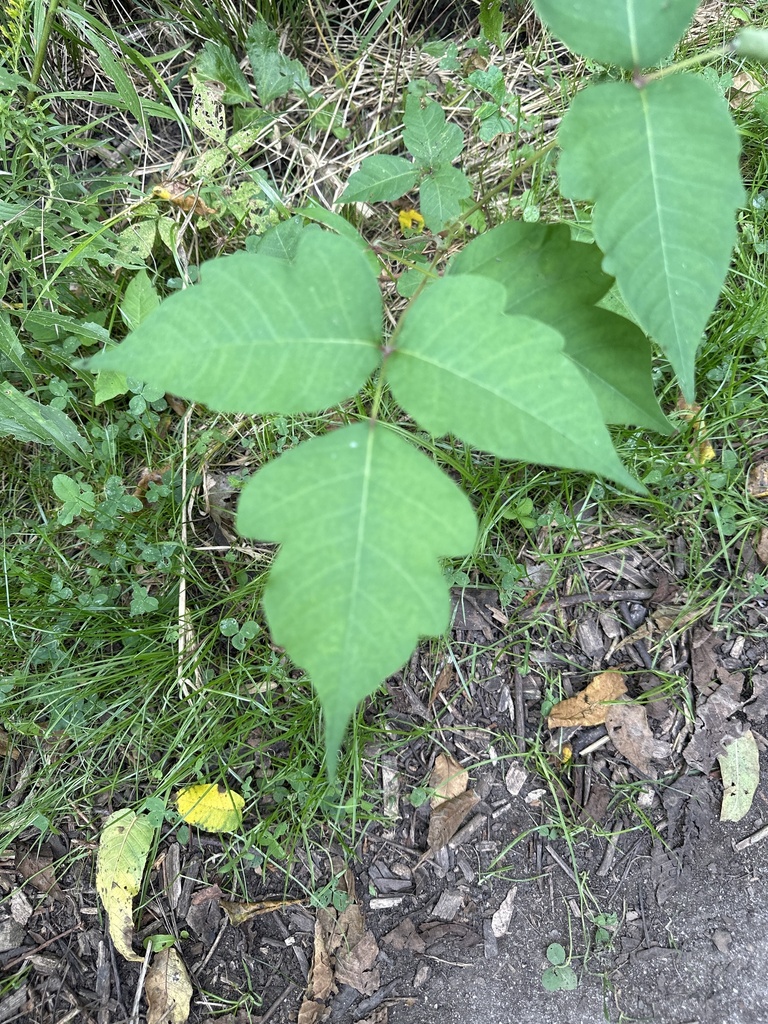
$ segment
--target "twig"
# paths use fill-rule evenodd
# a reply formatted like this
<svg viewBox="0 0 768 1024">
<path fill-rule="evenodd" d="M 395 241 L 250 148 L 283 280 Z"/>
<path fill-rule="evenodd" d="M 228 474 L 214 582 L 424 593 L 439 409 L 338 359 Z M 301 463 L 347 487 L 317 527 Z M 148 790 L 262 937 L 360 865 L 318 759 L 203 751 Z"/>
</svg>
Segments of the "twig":
<svg viewBox="0 0 768 1024">
<path fill-rule="evenodd" d="M 282 1003 L 288 996 L 295 986 L 292 982 L 284 990 L 271 1005 L 263 1016 L 258 1019 L 260 1024 L 265 1024 L 277 1011 Z"/>
<path fill-rule="evenodd" d="M 768 824 L 756 832 L 737 842 L 733 843 L 733 847 L 734 851 L 739 852 L 747 848 L 760 842 L 764 839 L 768 838 Z"/>
<path fill-rule="evenodd" d="M 545 844 L 545 849 L 556 863 L 573 882 L 578 886 L 579 882 L 571 868 L 566 863 L 552 847 L 550 844 Z"/>
<path fill-rule="evenodd" d="M 656 592 L 656 588 L 640 588 L 642 589 L 626 590 L 596 591 L 552 598 L 533 607 L 524 610 L 519 613 L 519 618 L 528 619 L 539 613 L 548 611 L 558 608 L 569 608 L 584 603 L 614 603 L 630 601 L 640 602 L 650 599 Z"/>
<path fill-rule="evenodd" d="M 128 1024 L 138 1024 L 139 1020 L 140 1004 L 141 997 L 143 993 L 145 981 L 152 953 L 152 945 L 148 942 L 135 992 L 133 1004 L 128 1022 Z"/>
</svg>

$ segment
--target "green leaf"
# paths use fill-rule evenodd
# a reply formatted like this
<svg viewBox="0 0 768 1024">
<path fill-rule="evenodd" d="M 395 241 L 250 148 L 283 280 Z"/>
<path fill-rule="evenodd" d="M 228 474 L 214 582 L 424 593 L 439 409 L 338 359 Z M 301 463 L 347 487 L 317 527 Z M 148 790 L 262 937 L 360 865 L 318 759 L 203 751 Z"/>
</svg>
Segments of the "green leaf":
<svg viewBox="0 0 768 1024">
<path fill-rule="evenodd" d="M 11 324 L 8 314 L 0 311 L 0 354 L 12 368 L 22 374 L 30 384 L 34 385 L 34 373 L 37 368 L 36 364 L 27 354 Z"/>
<path fill-rule="evenodd" d="M 695 354 L 723 284 L 736 237 L 735 210 L 744 199 L 740 176 L 738 135 L 723 100 L 709 83 L 696 76 L 674 75 L 638 89 L 627 83 L 606 83 L 587 88 L 576 96 L 562 123 L 559 136 L 562 153 L 559 166 L 560 188 L 566 198 L 594 201 L 594 234 L 605 255 L 604 270 L 616 277 L 623 296 L 640 326 L 659 343 L 679 376 L 686 398 L 693 398 Z"/>
<path fill-rule="evenodd" d="M 380 362 L 381 298 L 376 277 L 355 245 L 346 239 L 323 231 L 303 232 L 293 263 L 257 254 L 239 253 L 206 263 L 201 269 L 201 284 L 171 296 L 120 345 L 87 361 L 90 369 L 118 369 L 164 390 L 210 405 L 223 412 L 288 413 L 324 409 L 355 394 Z"/>
<path fill-rule="evenodd" d="M 24 442 L 32 442 L 53 446 L 79 464 L 86 465 L 88 460 L 83 453 L 90 451 L 90 446 L 64 412 L 53 407 L 43 405 L 23 394 L 6 381 L 1 381 L 0 386 L 0 436 L 7 435 Z"/>
<path fill-rule="evenodd" d="M 503 22 L 503 12 L 501 8 L 501 0 L 481 0 L 479 15 L 479 21 L 483 33 L 488 40 L 500 48 L 503 46 L 502 34 Z"/>
<path fill-rule="evenodd" d="M 352 174 L 343 193 L 340 198 L 340 202 L 389 202 L 402 197 L 414 187 L 419 177 L 419 168 L 405 158 L 391 155 L 378 155 L 365 158 L 362 162 L 359 170 Z"/>
<path fill-rule="evenodd" d="M 100 370 L 96 375 L 94 390 L 94 405 L 99 405 L 114 398 L 128 393 L 128 378 L 125 373 L 113 370 Z"/>
<path fill-rule="evenodd" d="M 616 64 L 626 69 L 641 68 L 655 65 L 670 54 L 692 21 L 699 0 L 600 0 L 599 5 L 593 0 L 534 0 L 534 6 L 540 17 L 556 36 L 575 52 L 607 64 Z"/>
<path fill-rule="evenodd" d="M 152 283 L 146 270 L 139 270 L 131 280 L 126 288 L 120 308 L 123 321 L 130 330 L 135 330 L 145 318 L 160 305 L 160 300 L 157 292 Z"/>
<path fill-rule="evenodd" d="M 230 48 L 221 42 L 208 41 L 195 59 L 195 70 L 197 78 L 203 82 L 212 81 L 221 83 L 225 88 L 220 101 L 226 104 L 248 104 L 252 102 L 251 92 L 246 78 Z"/>
<path fill-rule="evenodd" d="M 466 496 L 425 456 L 384 425 L 356 424 L 308 441 L 261 468 L 242 490 L 236 526 L 243 535 L 282 544 L 265 589 L 264 606 L 273 637 L 310 676 L 324 709 L 328 763 L 333 774 L 338 748 L 354 706 L 407 660 L 420 635 L 442 633 L 450 622 L 449 589 L 437 559 L 470 552 L 476 538 L 476 519 Z"/>
<path fill-rule="evenodd" d="M 295 258 L 304 228 L 304 224 L 301 216 L 293 216 L 270 228 L 263 234 L 259 236 L 249 236 L 246 249 L 250 252 L 257 252 L 261 255 L 290 262 Z"/>
<path fill-rule="evenodd" d="M 726 752 L 718 756 L 718 762 L 721 770 L 723 786 L 723 799 L 720 817 L 721 821 L 740 821 L 749 811 L 760 780 L 759 751 L 753 732 L 747 731 L 726 745 Z"/>
<path fill-rule="evenodd" d="M 98 57 L 98 64 L 108 79 L 113 83 L 120 98 L 125 107 L 142 127 L 150 140 L 152 136 L 149 122 L 142 99 L 139 96 L 133 81 L 124 68 L 130 66 L 117 33 L 113 33 L 113 39 L 118 49 L 119 57 L 116 57 L 114 51 L 108 44 L 103 31 L 93 30 L 90 26 L 94 22 L 83 12 L 78 12 L 70 8 L 66 16 L 78 25 Z"/>
<path fill-rule="evenodd" d="M 255 84 L 259 101 L 263 107 L 295 88 L 308 92 L 310 85 L 306 71 L 300 61 L 290 59 L 280 52 L 278 35 L 270 29 L 263 17 L 258 14 L 249 29 L 246 46 L 247 54 L 253 70 Z"/>
<path fill-rule="evenodd" d="M 671 427 L 660 409 L 652 387 L 650 343 L 636 326 L 624 318 L 595 307 L 610 289 L 613 280 L 601 270 L 602 252 L 594 245 L 573 241 L 568 226 L 509 221 L 472 240 L 450 263 L 447 274 L 479 273 L 504 285 L 507 292 L 506 313 L 526 316 L 548 323 L 564 336 L 566 354 L 576 363 L 594 392 L 606 423 L 644 426 L 669 434 Z"/>
<path fill-rule="evenodd" d="M 572 991 L 576 989 L 578 985 L 578 979 L 574 970 L 569 966 L 556 966 L 546 969 L 542 974 L 542 987 L 547 991 L 553 992 L 560 991 Z"/>
<path fill-rule="evenodd" d="M 673 428 L 661 409 L 653 389 L 652 372 L 652 351 L 648 339 L 636 325 L 627 319 L 607 310 L 595 307 L 586 307 L 572 312 L 565 323 L 551 323 L 565 337 L 565 353 L 581 371 L 597 400 L 605 423 L 645 427 L 669 436 Z"/>
<path fill-rule="evenodd" d="M 450 261 L 447 274 L 479 274 L 500 282 L 507 290 L 506 313 L 524 315 L 549 323 L 551 318 L 558 324 L 564 323 L 574 311 L 593 305 L 607 293 L 613 281 L 600 267 L 604 256 L 595 245 L 572 241 L 569 227 L 563 224 L 555 225 L 509 221 L 490 230 L 474 239 Z"/>
<path fill-rule="evenodd" d="M 546 324 L 526 317 L 509 317 L 503 313 L 507 293 L 497 282 L 471 274 L 438 280 L 413 303 L 395 340 L 396 347 L 386 363 L 387 378 L 396 400 L 425 429 L 438 436 L 451 432 L 467 443 L 503 457 L 597 472 L 613 479 L 636 491 L 642 490 L 618 459 L 595 398 L 583 378 L 563 352 L 563 337 Z"/>
<path fill-rule="evenodd" d="M 431 99 L 410 95 L 406 101 L 404 120 L 403 144 L 419 163 L 426 167 L 434 167 L 440 163 L 450 163 L 458 157 L 464 148 L 464 138 L 460 127 L 455 124 L 446 124 L 445 114 L 441 106 Z"/>
<path fill-rule="evenodd" d="M 478 69 L 472 72 L 467 79 L 476 89 L 488 93 L 498 106 L 505 103 L 509 99 L 503 74 L 498 67 L 492 65 L 485 69 Z"/>
<path fill-rule="evenodd" d="M 566 952 L 561 943 L 553 942 L 547 947 L 546 956 L 550 963 L 556 966 L 563 966 L 566 962 Z"/>
<path fill-rule="evenodd" d="M 377 277 L 381 271 L 381 264 L 376 254 L 354 226 L 341 215 L 334 212 L 311 200 L 297 211 L 297 215 L 313 222 L 327 227 L 332 231 L 349 239 L 360 251 Z"/>
<path fill-rule="evenodd" d="M 464 173 L 459 169 L 447 164 L 441 164 L 423 179 L 420 186 L 420 210 L 430 231 L 438 232 L 457 220 L 461 213 L 461 200 L 468 198 L 472 191 L 471 183 Z"/>
</svg>

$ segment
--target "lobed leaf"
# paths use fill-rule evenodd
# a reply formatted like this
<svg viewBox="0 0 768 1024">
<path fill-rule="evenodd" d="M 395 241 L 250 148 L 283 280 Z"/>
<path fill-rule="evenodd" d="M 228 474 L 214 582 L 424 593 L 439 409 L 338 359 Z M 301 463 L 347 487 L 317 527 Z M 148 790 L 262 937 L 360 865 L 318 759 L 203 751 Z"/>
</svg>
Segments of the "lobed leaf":
<svg viewBox="0 0 768 1024">
<path fill-rule="evenodd" d="M 226 44 L 209 39 L 196 58 L 194 66 L 197 77 L 201 82 L 219 82 L 224 88 L 220 101 L 227 104 L 250 104 L 252 100 L 249 84 L 234 54 Z"/>
<path fill-rule="evenodd" d="M 380 362 L 381 298 L 376 277 L 355 244 L 340 236 L 315 230 L 303 231 L 293 263 L 255 253 L 240 253 L 203 264 L 200 284 L 170 297 L 120 345 L 88 361 L 89 369 L 116 369 L 194 401 L 204 402 L 223 412 L 306 412 L 326 408 L 355 394 Z"/>
<path fill-rule="evenodd" d="M 387 427 L 358 423 L 306 442 L 260 469 L 242 490 L 236 526 L 243 535 L 281 544 L 265 589 L 264 606 L 273 637 L 309 675 L 321 701 L 325 716 L 326 746 L 331 773 L 346 724 L 357 702 L 370 693 L 409 657 L 420 635 L 440 633 L 449 625 L 449 590 L 438 559 L 470 551 L 476 537 L 476 523 L 469 500 L 429 459 Z"/>
<path fill-rule="evenodd" d="M 573 241 L 568 226 L 512 221 L 499 226 L 472 240 L 449 264 L 447 274 L 480 274 L 502 283 L 508 292 L 504 312 L 540 320 L 559 331 L 565 340 L 565 352 L 581 370 L 598 401 L 606 423 L 644 426 L 669 434 L 671 426 L 660 409 L 652 387 L 650 342 L 634 324 L 622 317 L 593 305 L 605 296 L 613 281 L 601 268 L 603 256 L 597 246 Z"/>
<path fill-rule="evenodd" d="M 345 189 L 340 198 L 340 202 L 389 202 L 400 198 L 412 189 L 418 180 L 420 172 L 418 167 L 405 158 L 386 154 L 368 157 L 363 160 L 359 169 L 351 175 Z"/>
<path fill-rule="evenodd" d="M 288 58 L 279 50 L 279 39 L 277 33 L 271 30 L 263 16 L 257 14 L 248 32 L 246 48 L 253 72 L 257 95 L 263 107 L 295 88 L 308 92 L 310 85 L 306 70 L 300 61 Z"/>
<path fill-rule="evenodd" d="M 594 201 L 594 235 L 605 255 L 603 270 L 615 276 L 624 299 L 642 328 L 657 341 L 678 373 L 686 398 L 693 398 L 695 355 L 705 327 L 723 286 L 736 236 L 734 211 L 743 201 L 737 132 L 724 102 L 712 85 L 701 77 L 678 75 L 651 82 L 640 90 L 627 83 L 606 83 L 588 88 L 576 96 L 561 125 L 559 139 L 562 149 L 559 170 L 561 192 L 569 199 Z"/>
<path fill-rule="evenodd" d="M 406 102 L 404 121 L 403 143 L 419 163 L 426 167 L 433 167 L 440 163 L 450 163 L 458 157 L 464 148 L 464 137 L 460 127 L 452 123 L 447 125 L 445 114 L 440 104 L 428 99 L 424 101 L 419 97 L 411 95 Z"/>
<path fill-rule="evenodd" d="M 469 197 L 472 191 L 470 181 L 461 170 L 448 164 L 441 164 L 424 178 L 420 186 L 420 210 L 427 226 L 431 231 L 438 232 L 458 219 L 461 213 L 461 200 Z"/>
<path fill-rule="evenodd" d="M 618 65 L 627 69 L 654 66 L 670 54 L 692 21 L 699 0 L 533 0 L 536 12 L 553 33 L 575 52 L 609 65 Z"/>
<path fill-rule="evenodd" d="M 596 400 L 583 378 L 565 355 L 563 337 L 549 326 L 532 318 L 505 315 L 506 292 L 498 282 L 470 274 L 444 278 L 432 285 L 411 306 L 395 339 L 396 348 L 386 363 L 387 378 L 395 398 L 424 428 L 437 436 L 451 432 L 469 444 L 504 457 L 601 473 L 634 490 L 642 490 L 617 457 Z"/>
</svg>

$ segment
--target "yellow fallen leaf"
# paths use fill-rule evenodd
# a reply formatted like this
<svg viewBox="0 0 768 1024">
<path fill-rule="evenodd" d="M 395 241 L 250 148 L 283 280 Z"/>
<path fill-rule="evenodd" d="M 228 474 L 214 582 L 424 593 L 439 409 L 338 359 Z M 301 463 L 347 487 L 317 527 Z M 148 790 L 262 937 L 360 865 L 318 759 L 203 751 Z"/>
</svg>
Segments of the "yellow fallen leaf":
<svg viewBox="0 0 768 1024">
<path fill-rule="evenodd" d="M 155 956 L 147 973 L 145 984 L 145 992 L 148 1005 L 147 1024 L 185 1024 L 189 1016 L 192 993 L 192 985 L 185 966 L 175 947 L 168 947 Z"/>
<path fill-rule="evenodd" d="M 627 692 L 622 673 L 615 671 L 607 671 L 596 676 L 583 691 L 554 705 L 548 717 L 548 725 L 550 729 L 604 724 L 609 702 L 614 701 Z"/>
<path fill-rule="evenodd" d="M 398 212 L 398 219 L 400 227 L 402 231 L 412 231 L 421 232 L 425 224 L 424 217 L 417 211 L 413 209 L 403 209 Z"/>
<path fill-rule="evenodd" d="M 108 916 L 109 932 L 115 947 L 127 961 L 142 961 L 142 957 L 134 953 L 131 947 L 134 931 L 132 917 L 132 900 L 139 890 L 142 876 L 155 830 L 145 815 L 138 815 L 130 809 L 122 809 L 111 815 L 105 823 L 99 843 L 96 873 L 97 890 Z"/>
<path fill-rule="evenodd" d="M 245 800 L 239 793 L 228 789 L 220 784 L 198 784 L 179 791 L 176 801 L 179 814 L 185 822 L 209 832 L 232 832 L 241 826 Z"/>
</svg>

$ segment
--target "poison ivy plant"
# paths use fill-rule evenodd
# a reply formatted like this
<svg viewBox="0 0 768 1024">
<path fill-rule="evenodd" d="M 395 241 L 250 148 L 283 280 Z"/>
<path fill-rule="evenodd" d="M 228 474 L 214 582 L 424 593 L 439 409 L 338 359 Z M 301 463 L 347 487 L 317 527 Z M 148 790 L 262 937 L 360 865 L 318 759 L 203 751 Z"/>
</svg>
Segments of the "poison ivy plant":
<svg viewBox="0 0 768 1024">
<path fill-rule="evenodd" d="M 640 71 L 668 54 L 687 25 L 696 4 L 663 0 L 535 0 L 543 19 L 580 53 L 635 71 L 633 83 L 619 81 L 590 86 L 577 96 L 561 125 L 560 185 L 565 196 L 593 202 L 596 245 L 573 241 L 568 226 L 509 222 L 478 236 L 453 258 L 443 276 L 426 273 L 393 332 L 383 334 L 377 256 L 337 213 L 309 206 L 240 253 L 203 264 L 198 285 L 163 301 L 123 342 L 90 361 L 92 370 L 116 370 L 222 411 L 258 414 L 311 413 L 351 399 L 371 379 L 370 407 L 361 422 L 362 397 L 340 409 L 340 424 L 261 467 L 243 489 L 236 523 L 243 534 L 280 545 L 264 594 L 264 608 L 275 640 L 310 674 L 324 709 L 329 769 L 334 770 L 339 745 L 354 705 L 406 660 L 419 635 L 443 631 L 449 619 L 449 592 L 439 559 L 471 552 L 477 529 L 470 503 L 453 481 L 434 466 L 400 424 L 381 419 L 385 387 L 417 427 L 435 436 L 446 434 L 498 456 L 599 473 L 630 490 L 643 491 L 616 456 L 606 424 L 618 423 L 669 432 L 651 385 L 652 341 L 656 341 L 675 367 L 687 398 L 693 395 L 695 354 L 724 279 L 734 235 L 735 210 L 741 199 L 737 134 L 723 101 L 703 78 Z M 403 143 L 412 159 L 389 153 L 366 159 L 350 180 L 341 202 L 390 202 L 418 186 L 428 229 L 450 231 L 471 188 L 456 162 L 463 152 L 463 135 L 435 102 L 412 95 L 406 102 Z M 634 320 L 602 307 L 615 287 Z M 278 61 L 274 66 L 282 90 L 293 72 Z M 148 295 L 142 281 L 130 297 Z"/>
</svg>

